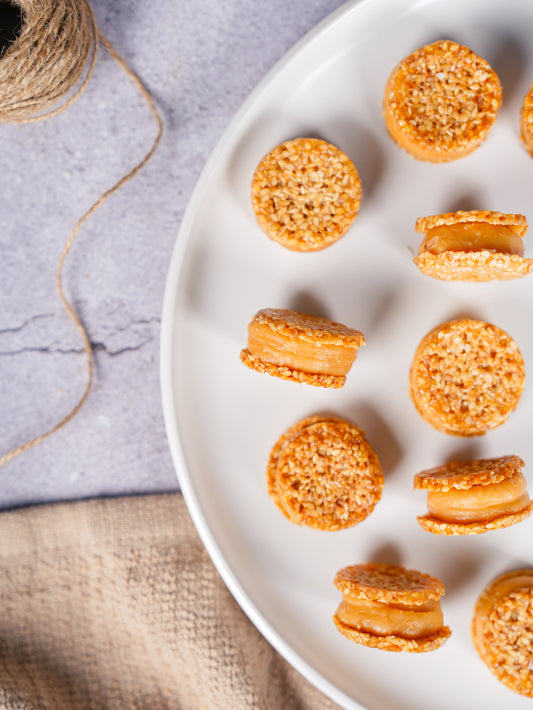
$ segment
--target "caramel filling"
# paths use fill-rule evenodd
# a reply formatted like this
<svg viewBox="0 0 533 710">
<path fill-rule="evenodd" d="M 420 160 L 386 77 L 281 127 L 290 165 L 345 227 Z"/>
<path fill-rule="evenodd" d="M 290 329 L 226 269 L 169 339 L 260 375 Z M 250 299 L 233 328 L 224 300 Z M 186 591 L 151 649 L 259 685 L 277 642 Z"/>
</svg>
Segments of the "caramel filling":
<svg viewBox="0 0 533 710">
<path fill-rule="evenodd" d="M 417 638 L 424 637 L 436 632 L 443 627 L 443 615 L 439 601 L 431 601 L 419 606 L 394 605 L 361 599 L 356 599 L 343 594 L 343 600 L 338 607 L 337 616 L 345 624 L 358 630 L 378 635 L 393 635 L 408 638 Z"/>
<path fill-rule="evenodd" d="M 521 472 L 517 472 L 510 478 L 500 482 L 486 485 L 475 485 L 466 490 L 452 489 L 446 492 L 430 491 L 427 497 L 428 512 L 435 517 L 447 522 L 456 523 L 465 523 L 479 521 L 487 521 L 504 514 L 519 512 L 527 506 L 530 500 L 526 488 L 527 483 Z"/>
<path fill-rule="evenodd" d="M 319 340 L 311 341 L 273 329 L 269 325 L 252 321 L 248 328 L 248 350 L 255 356 L 265 361 L 279 365 L 284 365 L 290 368 L 311 373 L 318 373 L 336 376 L 342 376 L 348 373 L 357 355 L 357 348 L 352 346 L 323 343 Z"/>
<path fill-rule="evenodd" d="M 500 253 L 523 256 L 524 251 L 523 240 L 509 226 L 495 225 L 483 222 L 473 222 L 439 226 L 428 230 L 425 238 L 420 248 L 419 253 L 428 251 L 435 255 L 445 251 L 478 251 L 487 250 Z"/>
</svg>

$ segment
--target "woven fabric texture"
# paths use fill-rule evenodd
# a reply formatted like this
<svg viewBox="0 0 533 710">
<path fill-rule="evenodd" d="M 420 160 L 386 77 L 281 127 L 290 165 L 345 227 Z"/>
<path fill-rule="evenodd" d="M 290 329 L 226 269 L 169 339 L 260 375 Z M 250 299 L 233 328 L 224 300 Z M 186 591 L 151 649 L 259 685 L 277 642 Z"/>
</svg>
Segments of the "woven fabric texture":
<svg viewBox="0 0 533 710">
<path fill-rule="evenodd" d="M 180 709 L 336 710 L 337 706 L 322 695 L 284 661 L 253 627 L 226 589 L 201 544 L 180 494 L 92 500 L 12 511 L 0 514 L 0 601 L 3 615 L 0 627 L 0 708 L 21 710 Z"/>
</svg>

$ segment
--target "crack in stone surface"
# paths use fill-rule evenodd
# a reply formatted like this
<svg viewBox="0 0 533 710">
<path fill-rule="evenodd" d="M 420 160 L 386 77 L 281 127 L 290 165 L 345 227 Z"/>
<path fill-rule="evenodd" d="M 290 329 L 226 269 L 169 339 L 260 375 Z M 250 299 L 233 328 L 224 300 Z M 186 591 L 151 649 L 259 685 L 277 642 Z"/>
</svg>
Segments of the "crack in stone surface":
<svg viewBox="0 0 533 710">
<path fill-rule="evenodd" d="M 29 346 L 14 350 L 4 351 L 0 350 L 0 356 L 14 356 L 31 352 L 36 353 L 59 354 L 63 355 L 78 354 L 84 354 L 85 348 L 71 348 L 67 349 L 50 347 L 51 346 L 33 347 Z M 151 337 L 135 345 L 115 349 L 109 348 L 104 342 L 91 342 L 91 347 L 94 352 L 102 351 L 112 357 L 119 355 L 125 352 L 131 352 L 139 350 L 155 339 Z"/>
<path fill-rule="evenodd" d="M 93 351 L 98 351 L 102 350 L 108 355 L 112 357 L 122 354 L 125 352 L 133 352 L 139 350 L 149 343 L 155 339 L 153 337 L 149 337 L 140 343 L 136 345 L 129 346 L 125 346 L 121 348 L 116 349 L 112 349 L 107 346 L 103 342 L 95 343 L 91 343 Z"/>
<path fill-rule="evenodd" d="M 37 320 L 42 319 L 53 317 L 54 313 L 47 313 L 43 314 L 37 314 L 29 318 L 21 324 L 17 326 L 2 328 L 0 328 L 0 336 L 5 334 L 21 332 L 23 330 L 33 322 Z"/>
<path fill-rule="evenodd" d="M 5 350 L 0 350 L 0 356 L 15 356 L 27 353 L 39 353 L 69 355 L 74 354 L 83 354 L 86 350 L 82 347 L 63 348 L 50 345 L 46 346 L 37 346 L 27 346 Z M 141 349 L 155 339 L 155 335 L 150 335 L 137 344 L 114 347 L 110 346 L 103 340 L 95 341 L 91 341 L 91 347 L 94 352 L 102 351 L 112 357 L 128 352 L 133 352 Z M 156 317 L 134 320 L 124 326 L 113 328 L 107 339 L 112 338 L 115 334 L 125 332 L 139 325 L 149 325 L 153 323 L 160 323 L 160 318 Z M 50 317 L 54 314 L 39 314 L 30 318 L 21 325 L 0 330 L 0 335 L 20 332 L 33 321 L 40 318 Z"/>
</svg>

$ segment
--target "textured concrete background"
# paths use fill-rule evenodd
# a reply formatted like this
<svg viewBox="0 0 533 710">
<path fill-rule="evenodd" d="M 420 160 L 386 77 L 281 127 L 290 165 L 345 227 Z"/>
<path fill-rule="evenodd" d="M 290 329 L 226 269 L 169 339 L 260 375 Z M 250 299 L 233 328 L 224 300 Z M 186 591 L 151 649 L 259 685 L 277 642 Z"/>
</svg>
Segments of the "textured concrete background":
<svg viewBox="0 0 533 710">
<path fill-rule="evenodd" d="M 201 169 L 235 111 L 268 69 L 308 30 L 342 4 L 341 0 L 159 0 L 153 4 L 135 0 L 92 0 L 99 27 L 142 80 L 155 99 L 164 121 L 164 136 L 156 155 L 143 171 L 102 206 L 81 229 L 64 269 L 64 287 L 88 329 L 95 355 L 95 383 L 89 399 L 79 415 L 61 431 L 0 469 L 0 508 L 96 496 L 175 491 L 177 484 L 166 441 L 160 400 L 158 371 L 160 315 L 167 269 L 181 219 Z M 55 273 L 61 250 L 75 222 L 94 200 L 142 157 L 155 136 L 155 123 L 140 94 L 103 48 L 87 89 L 76 103 L 57 117 L 26 126 L 0 125 L 1 182 L 0 377 L 1 416 L 0 455 L 47 430 L 61 419 L 79 399 L 85 384 L 86 364 L 79 336 L 63 309 L 55 290 Z"/>
</svg>

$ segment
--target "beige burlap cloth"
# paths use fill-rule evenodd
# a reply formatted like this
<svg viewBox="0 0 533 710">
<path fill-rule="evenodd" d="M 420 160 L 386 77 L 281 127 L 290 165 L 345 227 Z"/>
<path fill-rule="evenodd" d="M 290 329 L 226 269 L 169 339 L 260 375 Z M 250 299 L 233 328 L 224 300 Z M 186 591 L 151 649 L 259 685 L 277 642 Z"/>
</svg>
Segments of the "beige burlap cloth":
<svg viewBox="0 0 533 710">
<path fill-rule="evenodd" d="M 180 495 L 95 500 L 30 508 L 0 514 L 0 610 L 0 708 L 63 710 L 134 709 L 236 710 L 253 708 L 273 710 L 335 710 L 336 706 L 293 670 L 258 633 L 228 592 L 204 550 Z"/>
</svg>

